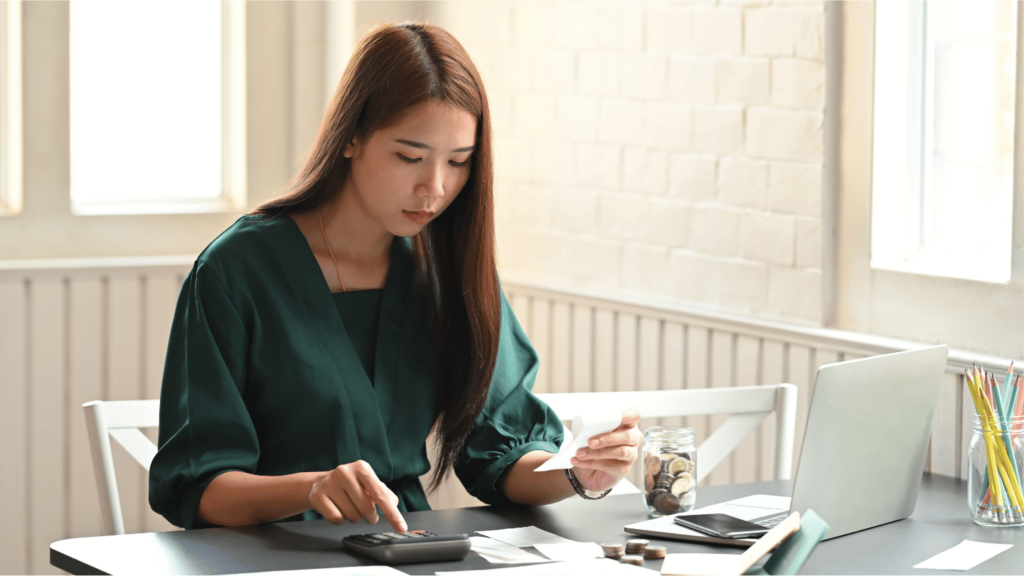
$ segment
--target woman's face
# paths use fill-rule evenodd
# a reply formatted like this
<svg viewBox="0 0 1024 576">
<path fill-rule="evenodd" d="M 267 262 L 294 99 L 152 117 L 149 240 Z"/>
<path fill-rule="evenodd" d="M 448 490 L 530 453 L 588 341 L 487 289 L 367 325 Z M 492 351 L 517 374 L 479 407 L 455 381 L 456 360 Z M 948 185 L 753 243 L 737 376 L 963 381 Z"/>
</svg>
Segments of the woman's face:
<svg viewBox="0 0 1024 576">
<path fill-rule="evenodd" d="M 427 223 L 446 209 L 466 184 L 471 170 L 470 160 L 475 144 L 476 118 L 464 110 L 437 101 L 428 101 L 410 108 L 397 124 L 373 132 L 365 139 L 357 137 L 344 149 L 344 156 L 351 159 L 351 169 L 341 194 L 349 196 L 346 200 L 358 203 L 366 214 L 388 232 L 396 236 L 409 237 L 419 233 Z"/>
</svg>

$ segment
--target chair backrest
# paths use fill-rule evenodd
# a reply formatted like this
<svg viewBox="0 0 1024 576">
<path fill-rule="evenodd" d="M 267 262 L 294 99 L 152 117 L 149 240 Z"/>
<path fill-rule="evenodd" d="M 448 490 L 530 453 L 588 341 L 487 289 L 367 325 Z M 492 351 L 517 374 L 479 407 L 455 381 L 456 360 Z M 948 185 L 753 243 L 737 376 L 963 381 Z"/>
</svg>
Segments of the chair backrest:
<svg viewBox="0 0 1024 576">
<path fill-rule="evenodd" d="M 104 535 L 125 534 L 111 449 L 110 438 L 114 438 L 147 472 L 157 451 L 156 445 L 141 432 L 140 428 L 159 427 L 159 400 L 132 400 L 128 401 L 94 401 L 83 404 L 100 502 Z"/>
<path fill-rule="evenodd" d="M 776 411 L 774 476 L 778 479 L 792 478 L 793 450 L 797 405 L 797 387 L 791 383 L 760 386 L 675 390 L 538 394 L 537 396 L 548 404 L 562 420 L 571 420 L 574 416 L 600 407 L 637 408 L 643 417 L 666 417 L 729 414 L 729 418 L 697 447 L 697 481 L 702 480 L 772 413 Z"/>
</svg>

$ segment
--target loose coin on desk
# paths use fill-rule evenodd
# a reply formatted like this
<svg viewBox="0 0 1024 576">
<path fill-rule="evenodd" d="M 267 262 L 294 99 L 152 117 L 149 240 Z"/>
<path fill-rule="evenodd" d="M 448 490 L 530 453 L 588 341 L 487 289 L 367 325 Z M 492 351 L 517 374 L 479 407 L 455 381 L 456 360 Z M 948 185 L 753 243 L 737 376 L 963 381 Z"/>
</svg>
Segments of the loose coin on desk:
<svg viewBox="0 0 1024 576">
<path fill-rule="evenodd" d="M 643 562 L 644 560 L 643 556 L 637 555 L 625 555 L 620 560 L 621 563 L 630 564 L 637 566 L 643 566 Z"/>
<path fill-rule="evenodd" d="M 646 547 L 649 543 L 649 541 L 644 539 L 632 539 L 627 541 L 625 550 L 627 554 L 635 555 L 637 554 L 642 555 Z"/>
<path fill-rule="evenodd" d="M 617 559 L 621 559 L 624 554 L 624 548 L 622 544 L 612 543 L 614 544 L 601 544 L 602 549 L 606 558 Z"/>
<path fill-rule="evenodd" d="M 662 559 L 666 557 L 667 553 L 667 548 L 663 546 L 652 546 L 648 545 L 644 551 L 644 559 Z"/>
</svg>

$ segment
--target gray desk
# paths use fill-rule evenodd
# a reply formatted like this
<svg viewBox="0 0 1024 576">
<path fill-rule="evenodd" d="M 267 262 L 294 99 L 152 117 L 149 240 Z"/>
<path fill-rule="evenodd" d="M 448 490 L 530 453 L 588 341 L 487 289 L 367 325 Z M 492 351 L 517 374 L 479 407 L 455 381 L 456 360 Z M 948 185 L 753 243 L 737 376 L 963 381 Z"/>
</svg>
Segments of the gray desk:
<svg viewBox="0 0 1024 576">
<path fill-rule="evenodd" d="M 51 565 L 75 574 L 182 573 L 209 574 L 369 565 L 374 563 L 344 550 L 339 541 L 347 534 L 387 531 L 386 525 L 347 524 L 337 527 L 325 521 L 274 524 L 242 528 L 227 528 L 72 539 L 53 543 L 50 547 Z M 912 566 L 966 539 L 1011 544 L 1015 546 L 967 573 L 992 574 L 1024 574 L 1024 529 L 988 529 L 972 524 L 965 502 L 966 483 L 946 477 L 925 474 L 915 514 L 908 519 L 821 543 L 804 566 L 803 574 L 939 574 L 930 570 L 914 570 Z M 534 525 L 576 541 L 623 542 L 632 537 L 621 528 L 645 518 L 637 495 L 623 495 L 592 503 L 576 499 L 549 506 L 515 510 L 486 507 L 410 513 L 405 517 L 412 529 L 424 528 L 441 534 Z M 792 482 L 776 481 L 699 489 L 699 505 L 707 505 L 757 493 L 788 495 Z M 431 574 L 440 570 L 460 570 L 496 567 L 472 553 L 462 562 L 397 566 L 408 574 Z M 740 553 L 740 548 L 656 540 L 673 552 L 705 552 Z M 660 571 L 660 561 L 646 561 L 645 566 Z"/>
</svg>

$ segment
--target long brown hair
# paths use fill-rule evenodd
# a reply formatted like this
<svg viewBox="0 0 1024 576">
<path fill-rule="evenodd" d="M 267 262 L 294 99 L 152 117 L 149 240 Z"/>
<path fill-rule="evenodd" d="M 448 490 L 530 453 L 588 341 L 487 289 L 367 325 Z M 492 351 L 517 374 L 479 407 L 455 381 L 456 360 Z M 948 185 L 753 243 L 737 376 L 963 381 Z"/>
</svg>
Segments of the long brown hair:
<svg viewBox="0 0 1024 576">
<path fill-rule="evenodd" d="M 287 194 L 260 205 L 253 213 L 273 216 L 289 212 L 312 210 L 336 196 L 350 171 L 350 160 L 342 155 L 345 145 L 358 136 L 364 139 L 375 131 L 395 124 L 408 109 L 427 100 L 441 101 L 468 112 L 477 118 L 475 149 L 471 157 L 471 174 L 464 188 L 447 209 L 413 238 L 415 263 L 438 354 L 439 378 L 439 416 L 435 428 L 439 440 L 437 466 L 429 489 L 435 490 L 451 471 L 486 400 L 495 364 L 500 333 L 501 303 L 495 262 L 491 130 L 487 97 L 478 72 L 461 44 L 445 30 L 428 24 L 406 23 L 377 27 L 363 38 L 346 68 L 307 160 Z"/>
</svg>

